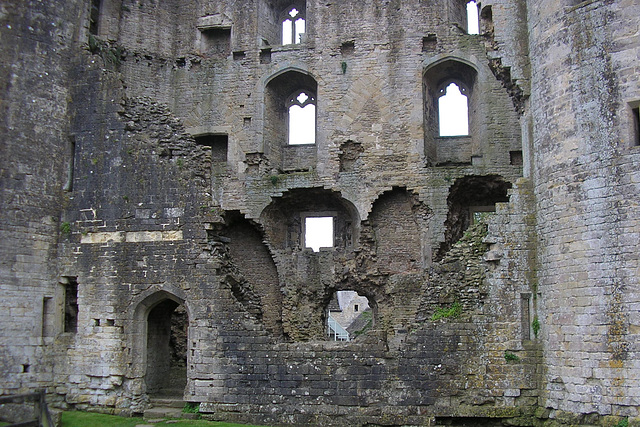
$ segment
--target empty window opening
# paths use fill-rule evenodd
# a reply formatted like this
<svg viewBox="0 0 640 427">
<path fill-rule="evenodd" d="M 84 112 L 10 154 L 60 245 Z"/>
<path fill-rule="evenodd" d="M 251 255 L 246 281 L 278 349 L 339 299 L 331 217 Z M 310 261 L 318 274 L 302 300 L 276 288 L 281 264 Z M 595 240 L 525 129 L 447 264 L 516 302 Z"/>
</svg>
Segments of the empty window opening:
<svg viewBox="0 0 640 427">
<path fill-rule="evenodd" d="M 314 252 L 318 252 L 320 248 L 327 247 L 329 248 L 334 247 L 334 216 L 324 216 L 320 217 L 308 216 L 305 218 L 304 225 L 305 229 L 304 234 L 305 243 L 303 247 L 312 248 Z"/>
<path fill-rule="evenodd" d="M 353 53 L 354 53 L 355 47 L 355 42 L 353 41 L 347 41 L 343 43 L 342 44 L 340 50 L 341 51 L 341 55 L 349 55 Z"/>
<path fill-rule="evenodd" d="M 64 332 L 77 333 L 78 311 L 78 286 L 76 277 L 63 277 L 61 282 L 65 285 L 64 308 Z"/>
<path fill-rule="evenodd" d="M 28 364 L 23 364 L 22 367 L 22 373 L 28 373 L 30 370 L 30 365 Z"/>
<path fill-rule="evenodd" d="M 234 51 L 233 54 L 233 59 L 236 60 L 240 60 L 245 58 L 246 57 L 246 53 L 243 51 Z"/>
<path fill-rule="evenodd" d="M 196 143 L 203 146 L 211 148 L 211 161 L 214 163 L 227 163 L 228 143 L 228 135 L 224 134 L 207 134 L 205 135 L 200 135 L 195 137 Z"/>
<path fill-rule="evenodd" d="M 89 28 L 89 33 L 93 35 L 98 35 L 101 4 L 101 0 L 92 0 L 91 3 L 90 17 Z"/>
<path fill-rule="evenodd" d="M 115 319 L 107 319 L 106 322 L 106 326 L 110 326 L 111 327 L 115 326 Z"/>
<path fill-rule="evenodd" d="M 94 321 L 94 326 L 99 327 L 101 323 L 100 324 L 100 319 L 93 319 Z"/>
<path fill-rule="evenodd" d="M 470 225 L 472 225 L 486 220 L 490 214 L 495 213 L 495 205 L 491 205 L 487 206 L 475 206 L 469 207 L 469 221 Z"/>
<path fill-rule="evenodd" d="M 284 45 L 301 43 L 302 37 L 306 30 L 306 23 L 303 14 L 294 7 L 289 9 L 282 21 L 282 44 Z"/>
<path fill-rule="evenodd" d="M 476 1 L 471 1 L 466 4 L 467 12 L 467 30 L 468 34 L 475 35 L 479 34 L 479 14 L 478 5 Z"/>
<path fill-rule="evenodd" d="M 349 290 L 344 291 L 338 291 L 334 293 L 327 307 L 327 336 L 330 341 L 350 341 L 365 333 L 372 327 L 374 322 L 372 310 L 367 297 L 360 295 L 355 291 Z"/>
<path fill-rule="evenodd" d="M 316 112 L 315 97 L 309 91 L 298 91 L 288 100 L 288 141 L 290 145 L 315 144 Z"/>
<path fill-rule="evenodd" d="M 442 259 L 446 253 L 463 235 L 466 230 L 473 224 L 480 221 L 485 216 L 494 211 L 496 203 L 502 203 L 510 201 L 508 191 L 512 186 L 511 182 L 505 181 L 500 175 L 491 175 L 479 176 L 471 175 L 457 179 L 450 188 L 447 204 L 449 210 L 445 224 L 445 240 L 441 245 L 436 260 Z"/>
<path fill-rule="evenodd" d="M 440 90 L 440 97 L 438 101 L 439 125 L 439 136 L 465 136 L 469 135 L 468 100 L 465 88 L 455 83 L 451 82 L 445 87 Z"/>
<path fill-rule="evenodd" d="M 521 150 L 517 150 L 515 151 L 511 151 L 509 152 L 510 156 L 510 164 L 516 166 L 522 166 L 523 164 L 523 155 Z"/>
<path fill-rule="evenodd" d="M 429 34 L 425 37 L 423 37 L 422 47 L 422 51 L 425 52 L 430 52 L 435 50 L 437 46 L 437 35 L 435 34 Z"/>
<path fill-rule="evenodd" d="M 636 146 L 640 146 L 640 107 L 635 107 L 637 108 L 632 108 L 633 134 L 633 145 Z"/>
<path fill-rule="evenodd" d="M 271 60 L 272 52 L 271 48 L 265 48 L 260 50 L 260 63 L 262 64 L 266 64 L 271 63 Z"/>
<path fill-rule="evenodd" d="M 231 28 L 210 28 L 201 30 L 202 38 L 202 53 L 208 57 L 225 58 L 231 53 Z"/>
<path fill-rule="evenodd" d="M 480 15 L 481 27 L 483 34 L 493 37 L 494 29 L 492 14 L 492 10 L 491 6 L 486 6 L 482 8 Z"/>
</svg>

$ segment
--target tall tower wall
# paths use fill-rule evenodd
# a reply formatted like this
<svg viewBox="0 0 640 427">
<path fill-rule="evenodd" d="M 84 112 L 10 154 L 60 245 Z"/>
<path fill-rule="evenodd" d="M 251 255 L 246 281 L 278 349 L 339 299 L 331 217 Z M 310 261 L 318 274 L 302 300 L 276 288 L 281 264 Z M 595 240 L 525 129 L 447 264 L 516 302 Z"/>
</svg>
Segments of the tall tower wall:
<svg viewBox="0 0 640 427">
<path fill-rule="evenodd" d="M 638 192 L 640 151 L 637 132 L 637 102 L 640 98 L 637 62 L 640 46 L 637 24 L 640 11 L 638 3 L 631 1 L 531 1 L 528 6 L 532 77 L 531 111 L 533 124 L 534 177 L 539 239 L 538 287 L 546 371 L 543 404 L 549 408 L 574 413 L 637 415 L 639 368 L 637 363 L 639 314 L 638 259 L 636 252 L 638 237 Z"/>
</svg>

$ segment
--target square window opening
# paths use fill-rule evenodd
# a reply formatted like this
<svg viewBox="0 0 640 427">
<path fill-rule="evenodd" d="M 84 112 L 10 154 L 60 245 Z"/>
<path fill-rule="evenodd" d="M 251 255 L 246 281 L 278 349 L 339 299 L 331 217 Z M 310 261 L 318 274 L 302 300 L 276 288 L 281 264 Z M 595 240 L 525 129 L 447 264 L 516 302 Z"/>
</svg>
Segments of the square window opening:
<svg viewBox="0 0 640 427">
<path fill-rule="evenodd" d="M 518 150 L 516 151 L 511 151 L 509 152 L 510 156 L 510 164 L 516 166 L 522 166 L 523 164 L 523 156 L 522 151 Z"/>
<path fill-rule="evenodd" d="M 304 223 L 305 227 L 304 237 L 305 241 L 304 247 L 308 248 L 312 248 L 314 252 L 318 252 L 322 248 L 326 247 L 330 248 L 334 247 L 334 216 L 323 216 L 321 217 L 307 216 Z"/>
<path fill-rule="evenodd" d="M 205 135 L 195 136 L 196 143 L 203 146 L 211 148 L 211 161 L 215 163 L 227 163 L 228 141 L 228 135 L 224 134 L 209 134 Z"/>
</svg>

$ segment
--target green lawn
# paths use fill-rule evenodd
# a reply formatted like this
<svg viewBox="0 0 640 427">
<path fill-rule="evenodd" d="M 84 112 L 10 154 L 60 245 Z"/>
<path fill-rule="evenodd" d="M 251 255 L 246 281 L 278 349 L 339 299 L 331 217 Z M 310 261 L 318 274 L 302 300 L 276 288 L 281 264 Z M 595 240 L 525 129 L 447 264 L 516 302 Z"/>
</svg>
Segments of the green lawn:
<svg viewBox="0 0 640 427">
<path fill-rule="evenodd" d="M 62 427 L 134 427 L 140 424 L 148 424 L 141 418 L 132 418 L 86 412 L 74 411 L 69 411 L 62 414 Z M 154 426 L 191 427 L 253 427 L 247 425 L 199 420 L 175 420 L 170 423 L 164 422 L 153 423 Z"/>
</svg>

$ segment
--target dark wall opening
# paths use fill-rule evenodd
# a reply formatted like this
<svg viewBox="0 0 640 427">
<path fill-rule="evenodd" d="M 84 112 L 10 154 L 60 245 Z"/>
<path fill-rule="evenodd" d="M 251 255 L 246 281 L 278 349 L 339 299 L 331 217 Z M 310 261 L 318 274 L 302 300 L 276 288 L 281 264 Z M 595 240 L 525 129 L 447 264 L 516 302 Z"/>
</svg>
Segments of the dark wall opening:
<svg viewBox="0 0 640 427">
<path fill-rule="evenodd" d="M 149 312 L 147 320 L 147 366 L 145 379 L 148 394 L 174 396 L 182 396 L 186 385 L 187 341 L 188 316 L 184 307 L 173 300 L 167 299 L 158 304 Z"/>
</svg>

